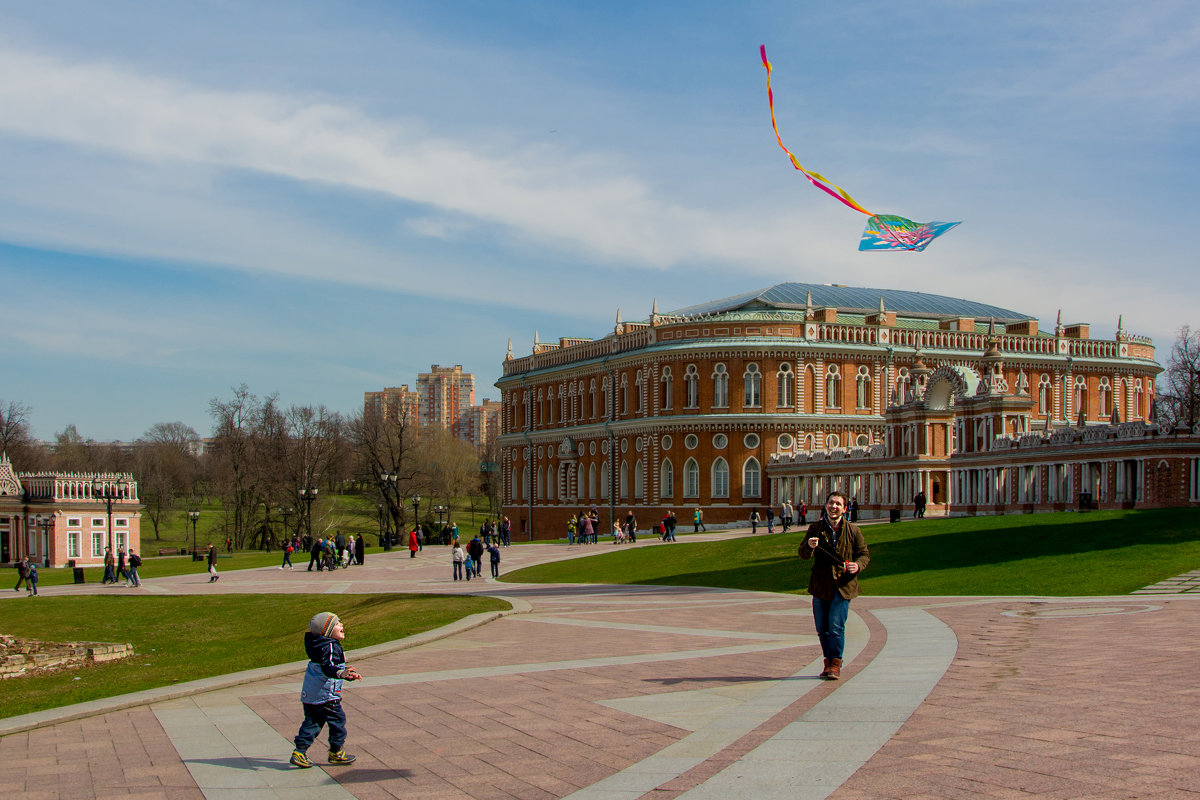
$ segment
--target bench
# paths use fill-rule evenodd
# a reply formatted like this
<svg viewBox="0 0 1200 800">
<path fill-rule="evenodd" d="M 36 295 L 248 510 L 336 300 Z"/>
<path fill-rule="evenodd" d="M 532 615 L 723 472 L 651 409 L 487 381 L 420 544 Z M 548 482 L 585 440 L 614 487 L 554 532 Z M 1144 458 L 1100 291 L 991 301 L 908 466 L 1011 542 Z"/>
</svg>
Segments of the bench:
<svg viewBox="0 0 1200 800">
<path fill-rule="evenodd" d="M 173 548 L 158 548 L 158 556 L 173 555 L 181 555 L 181 548 L 175 547 Z"/>
</svg>

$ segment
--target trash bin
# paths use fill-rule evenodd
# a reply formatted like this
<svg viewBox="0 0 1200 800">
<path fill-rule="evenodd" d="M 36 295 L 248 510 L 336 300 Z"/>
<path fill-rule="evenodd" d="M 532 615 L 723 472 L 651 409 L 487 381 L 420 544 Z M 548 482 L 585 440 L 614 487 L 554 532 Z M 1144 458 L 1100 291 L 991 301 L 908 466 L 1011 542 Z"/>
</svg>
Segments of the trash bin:
<svg viewBox="0 0 1200 800">
<path fill-rule="evenodd" d="M 901 509 L 891 509 L 889 512 L 889 523 L 896 523 L 900 521 L 902 514 Z"/>
<path fill-rule="evenodd" d="M 81 567 L 73 567 L 73 579 L 75 584 L 84 584 L 85 582 L 84 569 Z"/>
<path fill-rule="evenodd" d="M 1079 511 L 1090 511 L 1094 509 L 1093 496 L 1092 492 L 1079 492 Z"/>
</svg>

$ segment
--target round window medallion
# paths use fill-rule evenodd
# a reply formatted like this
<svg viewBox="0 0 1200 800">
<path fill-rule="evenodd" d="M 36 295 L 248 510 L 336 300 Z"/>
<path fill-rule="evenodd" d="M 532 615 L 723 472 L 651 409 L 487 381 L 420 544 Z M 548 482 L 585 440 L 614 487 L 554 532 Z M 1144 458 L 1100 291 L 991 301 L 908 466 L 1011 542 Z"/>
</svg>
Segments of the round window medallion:
<svg viewBox="0 0 1200 800">
<path fill-rule="evenodd" d="M 621 439 L 620 450 L 622 453 L 626 453 L 628 450 L 628 446 L 629 444 L 628 439 Z"/>
<path fill-rule="evenodd" d="M 713 436 L 712 442 L 714 449 L 723 449 L 727 446 L 728 440 L 726 435 L 718 433 Z"/>
<path fill-rule="evenodd" d="M 684 441 L 686 449 L 692 450 L 697 447 L 699 442 L 698 437 L 694 434 L 690 434 L 685 437 Z"/>
<path fill-rule="evenodd" d="M 661 446 L 664 450 L 668 450 L 672 448 L 673 444 L 673 438 L 669 435 L 664 435 L 661 440 Z"/>
<path fill-rule="evenodd" d="M 759 435 L 752 433 L 748 433 L 744 439 L 744 446 L 749 449 L 757 448 L 759 444 Z"/>
<path fill-rule="evenodd" d="M 785 433 L 778 436 L 778 445 L 781 450 L 790 450 L 793 446 L 794 442 L 793 437 L 789 434 Z"/>
</svg>

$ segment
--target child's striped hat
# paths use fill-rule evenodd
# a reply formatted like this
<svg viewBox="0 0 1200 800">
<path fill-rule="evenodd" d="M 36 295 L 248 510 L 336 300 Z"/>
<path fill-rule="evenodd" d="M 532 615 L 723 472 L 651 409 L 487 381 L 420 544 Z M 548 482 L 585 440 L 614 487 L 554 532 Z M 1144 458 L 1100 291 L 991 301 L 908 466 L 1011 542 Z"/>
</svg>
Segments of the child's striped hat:
<svg viewBox="0 0 1200 800">
<path fill-rule="evenodd" d="M 309 631 L 315 635 L 329 637 L 333 628 L 339 621 L 339 617 L 335 614 L 331 612 L 322 612 L 317 614 L 310 620 L 309 627 Z"/>
</svg>

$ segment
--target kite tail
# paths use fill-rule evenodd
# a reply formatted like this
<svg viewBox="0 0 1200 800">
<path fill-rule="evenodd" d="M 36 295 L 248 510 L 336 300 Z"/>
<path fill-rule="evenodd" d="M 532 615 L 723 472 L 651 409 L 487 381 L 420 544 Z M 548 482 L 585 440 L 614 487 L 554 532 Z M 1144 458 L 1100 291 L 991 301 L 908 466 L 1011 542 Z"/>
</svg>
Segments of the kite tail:
<svg viewBox="0 0 1200 800">
<path fill-rule="evenodd" d="M 819 173 L 810 171 L 803 167 L 795 156 L 783 143 L 779 133 L 774 109 L 773 94 L 770 83 L 772 67 L 766 56 L 765 45 L 761 45 L 760 50 L 763 65 L 767 72 L 767 88 L 772 124 L 779 146 L 788 156 L 795 169 L 802 172 L 812 185 L 828 194 L 849 207 L 869 216 L 875 215 L 867 210 L 850 196 L 845 190 L 834 184 Z"/>
</svg>

